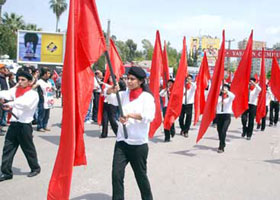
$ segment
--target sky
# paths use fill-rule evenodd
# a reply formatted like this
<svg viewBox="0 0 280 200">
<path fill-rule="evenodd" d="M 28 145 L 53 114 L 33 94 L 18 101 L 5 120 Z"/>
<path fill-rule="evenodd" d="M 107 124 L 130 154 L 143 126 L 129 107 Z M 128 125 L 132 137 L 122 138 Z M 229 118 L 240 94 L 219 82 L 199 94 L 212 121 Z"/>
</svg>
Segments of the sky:
<svg viewBox="0 0 280 200">
<path fill-rule="evenodd" d="M 137 43 L 137 49 L 142 49 L 141 40 L 148 39 L 154 44 L 156 29 L 160 31 L 162 43 L 165 40 L 170 42 L 172 47 L 181 50 L 182 48 L 183 35 L 187 38 L 187 45 L 190 45 L 190 38 L 195 36 L 208 35 L 215 37 L 222 38 L 222 30 L 225 28 L 226 40 L 235 40 L 232 44 L 233 49 L 237 48 L 237 42 L 249 37 L 251 30 L 254 29 L 254 40 L 263 41 L 267 41 L 267 47 L 272 47 L 275 43 L 280 42 L 280 0 L 274 0 L 195 0 L 100 0 L 96 0 L 97 7 L 103 30 L 107 31 L 107 20 L 111 19 L 111 34 L 115 35 L 120 40 L 134 39 L 132 40 Z M 2 9 L 2 12 L 15 13 L 23 16 L 24 21 L 30 23 L 34 23 L 45 31 L 55 31 L 56 18 L 49 6 L 49 0 L 7 0 Z M 67 28 L 68 10 L 62 14 L 59 24 L 59 28 L 64 32 Z M 70 0 L 66 0 L 68 4 Z"/>
</svg>

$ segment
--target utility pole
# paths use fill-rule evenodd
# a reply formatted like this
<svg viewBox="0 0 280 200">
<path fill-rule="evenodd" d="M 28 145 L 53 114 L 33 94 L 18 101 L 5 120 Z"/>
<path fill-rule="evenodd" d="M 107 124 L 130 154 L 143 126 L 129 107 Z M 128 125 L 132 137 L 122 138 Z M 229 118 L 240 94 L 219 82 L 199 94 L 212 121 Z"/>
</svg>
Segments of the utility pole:
<svg viewBox="0 0 280 200">
<path fill-rule="evenodd" d="M 107 22 L 107 26 L 106 41 L 107 51 L 109 51 L 110 47 L 110 20 L 109 18 Z M 106 71 L 106 68 L 107 62 L 105 57 L 105 64 L 104 68 Z"/>
<path fill-rule="evenodd" d="M 227 40 L 224 42 L 228 42 L 228 50 L 232 49 L 231 48 L 231 42 L 234 42 L 236 40 L 234 39 L 230 39 L 232 40 Z M 230 57 L 227 57 L 227 69 L 230 70 Z"/>
</svg>

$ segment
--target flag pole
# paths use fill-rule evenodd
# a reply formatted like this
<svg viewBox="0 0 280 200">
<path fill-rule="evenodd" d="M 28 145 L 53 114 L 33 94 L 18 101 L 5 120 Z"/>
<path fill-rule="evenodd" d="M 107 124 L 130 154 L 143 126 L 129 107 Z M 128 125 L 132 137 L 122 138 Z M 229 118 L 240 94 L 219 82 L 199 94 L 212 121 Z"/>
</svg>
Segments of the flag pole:
<svg viewBox="0 0 280 200">
<path fill-rule="evenodd" d="M 110 70 L 110 74 L 112 78 L 114 86 L 116 86 L 117 85 L 116 78 L 115 78 L 111 62 L 109 56 L 107 49 L 105 52 L 105 56 Z M 121 117 L 124 117 L 124 115 L 120 99 L 120 98 L 118 90 L 116 94 L 119 107 Z M 128 135 L 126 127 L 123 123 L 124 136 L 126 140 L 128 137 Z"/>
</svg>

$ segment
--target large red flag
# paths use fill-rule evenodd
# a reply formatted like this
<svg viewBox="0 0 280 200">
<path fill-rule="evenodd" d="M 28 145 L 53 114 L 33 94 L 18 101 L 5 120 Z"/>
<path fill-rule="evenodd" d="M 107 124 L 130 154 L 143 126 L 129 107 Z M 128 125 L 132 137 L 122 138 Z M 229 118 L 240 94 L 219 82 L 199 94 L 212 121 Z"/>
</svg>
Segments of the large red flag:
<svg viewBox="0 0 280 200">
<path fill-rule="evenodd" d="M 280 100 L 280 77 L 279 79 L 280 75 L 280 69 L 276 58 L 274 55 L 272 65 L 271 72 L 270 87 L 273 94 L 278 100 L 279 102 Z"/>
<path fill-rule="evenodd" d="M 259 125 L 261 120 L 261 119 L 266 116 L 266 78 L 265 67 L 265 63 L 264 48 L 262 48 L 262 55 L 261 70 L 260 75 L 259 84 L 261 88 L 261 91 L 258 97 L 258 101 L 256 115 L 256 121 Z"/>
<path fill-rule="evenodd" d="M 72 175 L 73 165 L 86 165 L 86 160 L 84 142 L 83 138 L 84 128 L 84 120 L 91 99 L 94 81 L 94 75 L 90 67 L 92 63 L 96 62 L 100 56 L 106 49 L 106 45 L 94 0 L 85 0 L 81 1 L 77 0 L 70 0 L 70 5 L 68 23 L 66 45 L 66 49 L 62 82 L 63 102 L 63 112 L 61 134 L 60 143 L 57 156 L 49 186 L 47 200 L 69 199 L 70 190 Z"/>
<path fill-rule="evenodd" d="M 111 38 L 110 40 L 110 44 L 109 55 L 113 70 L 116 77 L 117 82 L 119 79 L 125 72 L 124 66 L 120 56 L 119 55 L 119 54 L 113 40 Z M 104 97 L 102 93 L 99 98 L 98 111 L 97 121 L 100 126 L 102 122 L 103 111 L 104 103 Z M 108 81 L 110 76 L 110 72 L 108 64 L 107 65 L 106 70 L 104 78 L 104 83 L 107 83 Z M 104 89 L 104 85 L 102 88 Z"/>
<path fill-rule="evenodd" d="M 198 73 L 196 83 L 197 87 L 195 93 L 195 104 L 194 106 L 195 110 L 194 121 L 194 125 L 198 122 L 199 118 L 200 115 L 203 114 L 204 109 L 205 105 L 205 90 L 208 84 L 209 79 L 210 81 L 210 76 L 207 58 L 206 52 L 204 52 L 204 56 Z"/>
<path fill-rule="evenodd" d="M 222 81 L 224 77 L 224 69 L 225 49 L 225 32 L 223 29 L 223 38 L 221 46 L 219 51 L 218 58 L 216 62 L 213 75 L 210 89 L 205 107 L 205 111 L 203 114 L 202 120 L 200 126 L 199 131 L 196 142 L 200 142 L 199 141 L 203 136 L 207 130 L 210 124 L 213 120 L 215 117 L 216 113 L 216 109 L 218 98 L 220 91 L 220 87 L 222 83 Z"/>
<path fill-rule="evenodd" d="M 231 90 L 235 95 L 235 99 L 234 99 L 232 107 L 234 115 L 237 119 L 242 113 L 248 109 L 248 104 L 249 84 L 252 61 L 252 53 L 253 35 L 253 31 L 252 31 L 247 44 L 246 50 L 245 50 L 238 67 L 236 72 L 235 73 L 234 78 L 231 85 Z"/>
<path fill-rule="evenodd" d="M 161 44 L 159 31 L 156 32 L 156 37 L 154 49 L 153 54 L 151 67 L 150 82 L 149 86 L 152 93 L 154 97 L 156 108 L 155 116 L 154 120 L 150 123 L 149 137 L 152 138 L 156 131 L 160 126 L 162 121 L 159 92 L 160 88 L 160 80 L 161 70 L 163 69 L 163 65 L 162 50 Z"/>
<path fill-rule="evenodd" d="M 182 106 L 183 92 L 184 87 L 187 68 L 186 47 L 186 39 L 184 36 L 183 43 L 183 48 L 179 65 L 177 72 L 176 78 L 174 83 L 171 95 L 168 104 L 166 114 L 164 120 L 164 129 L 170 130 L 170 129 L 172 125 L 180 114 Z"/>
<path fill-rule="evenodd" d="M 169 79 L 169 73 L 168 58 L 167 49 L 166 42 L 164 42 L 164 47 L 162 59 L 163 59 L 163 63 L 162 76 L 161 74 L 163 81 L 163 88 L 166 88 L 167 87 L 167 83 Z"/>
</svg>

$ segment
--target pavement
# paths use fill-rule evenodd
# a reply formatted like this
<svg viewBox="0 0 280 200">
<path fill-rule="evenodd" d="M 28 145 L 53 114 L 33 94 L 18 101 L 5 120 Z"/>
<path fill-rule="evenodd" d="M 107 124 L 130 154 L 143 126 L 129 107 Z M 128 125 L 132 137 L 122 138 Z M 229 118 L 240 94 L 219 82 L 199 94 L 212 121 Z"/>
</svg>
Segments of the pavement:
<svg viewBox="0 0 280 200">
<path fill-rule="evenodd" d="M 176 122 L 176 134 L 170 143 L 163 143 L 164 138 L 162 128 L 156 133 L 154 138 L 149 142 L 148 175 L 151 184 L 154 200 L 275 200 L 280 199 L 280 131 L 279 127 L 267 127 L 264 132 L 255 130 L 251 140 L 249 141 L 241 137 L 241 120 L 232 118 L 227 137 L 225 152 L 221 154 L 217 153 L 217 149 L 219 142 L 216 128 L 210 127 L 201 141 L 196 145 L 196 138 L 199 126 L 192 127 L 188 139 L 179 135 L 180 129 Z M 12 180 L 5 181 L 0 183 L 0 199 L 7 200 L 42 200 L 47 198 L 47 190 L 59 144 L 61 115 L 62 111 L 60 100 L 56 100 L 55 106 L 51 111 L 49 123 L 51 131 L 44 133 L 33 131 L 34 141 L 42 170 L 39 175 L 31 178 L 26 176 L 30 170 L 21 149 L 19 148 L 14 159 L 13 168 L 14 176 Z M 111 129 L 108 138 L 100 139 L 100 127 L 95 124 L 85 124 L 85 131 L 84 135 L 88 166 L 74 167 L 70 198 L 72 200 L 110 200 L 112 191 L 111 178 L 112 161 L 115 138 Z M 125 184 L 125 196 L 127 200 L 137 200 L 142 199 L 130 165 L 126 167 Z M 0 136 L 0 154 L 2 155 L 4 137 Z"/>
</svg>

